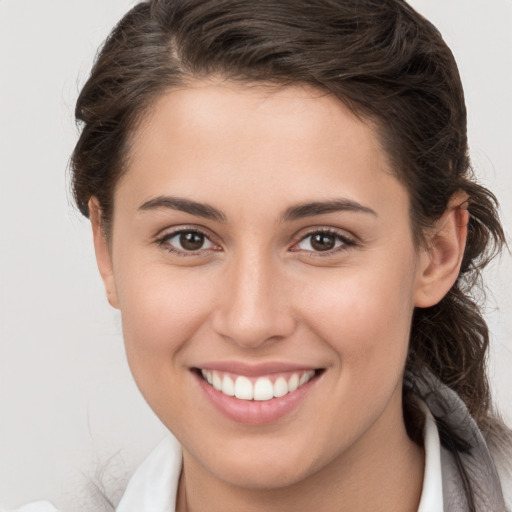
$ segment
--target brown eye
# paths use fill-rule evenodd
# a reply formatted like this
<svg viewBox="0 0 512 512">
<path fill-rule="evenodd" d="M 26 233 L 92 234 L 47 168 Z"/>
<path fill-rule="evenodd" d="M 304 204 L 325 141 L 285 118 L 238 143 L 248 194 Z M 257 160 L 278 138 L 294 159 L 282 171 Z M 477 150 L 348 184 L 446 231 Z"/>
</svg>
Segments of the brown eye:
<svg viewBox="0 0 512 512">
<path fill-rule="evenodd" d="M 205 236 L 203 234 L 195 232 L 187 232 L 179 234 L 179 242 L 182 248 L 188 251 L 195 251 L 200 250 L 203 246 L 205 240 Z"/>
<path fill-rule="evenodd" d="M 326 231 L 316 231 L 305 236 L 299 241 L 294 250 L 299 250 L 307 252 L 316 253 L 326 252 L 342 250 L 355 245 L 354 241 L 336 232 Z"/>
<path fill-rule="evenodd" d="M 178 231 L 165 236 L 159 243 L 174 252 L 183 253 L 191 253 L 206 250 L 216 250 L 216 246 L 208 237 L 208 236 L 199 231 L 191 230 L 181 230 L 183 231 Z"/>
<path fill-rule="evenodd" d="M 334 235 L 327 233 L 317 233 L 311 237 L 311 246 L 314 250 L 319 251 L 326 251 L 330 250 L 334 248 L 336 243 L 336 238 Z"/>
</svg>

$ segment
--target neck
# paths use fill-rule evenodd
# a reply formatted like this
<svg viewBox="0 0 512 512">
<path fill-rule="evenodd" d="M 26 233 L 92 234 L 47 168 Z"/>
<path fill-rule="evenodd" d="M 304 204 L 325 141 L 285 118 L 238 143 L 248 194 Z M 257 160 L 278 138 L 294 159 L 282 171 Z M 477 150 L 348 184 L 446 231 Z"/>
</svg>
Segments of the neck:
<svg viewBox="0 0 512 512">
<path fill-rule="evenodd" d="M 218 479 L 184 451 L 184 469 L 180 482 L 177 507 L 177 512 L 197 512 L 207 510 L 211 512 L 259 512 L 263 509 L 267 512 L 289 511 L 298 512 L 317 510 L 324 512 L 354 512 L 364 510 L 380 511 L 412 512 L 417 510 L 421 495 L 424 467 L 424 450 L 408 438 L 403 421 L 398 429 L 395 422 L 389 422 L 389 409 L 379 419 L 351 448 L 337 457 L 328 465 L 304 479 L 284 488 L 249 489 L 237 487 Z"/>
</svg>

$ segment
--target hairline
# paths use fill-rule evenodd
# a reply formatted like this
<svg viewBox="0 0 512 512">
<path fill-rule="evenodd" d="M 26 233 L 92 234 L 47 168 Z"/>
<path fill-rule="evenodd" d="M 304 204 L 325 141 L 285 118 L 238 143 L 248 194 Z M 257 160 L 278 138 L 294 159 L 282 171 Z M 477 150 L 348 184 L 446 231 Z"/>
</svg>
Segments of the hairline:
<svg viewBox="0 0 512 512">
<path fill-rule="evenodd" d="M 391 142 L 391 135 L 387 133 L 385 121 L 362 105 L 342 96 L 323 84 L 317 82 L 278 78 L 271 80 L 239 75 L 229 75 L 225 73 L 193 74 L 180 69 L 175 83 L 165 85 L 148 94 L 139 105 L 137 110 L 131 112 L 133 117 L 128 124 L 120 158 L 116 166 L 118 170 L 112 193 L 108 223 L 102 224 L 104 236 L 111 246 L 113 223 L 113 217 L 115 206 L 115 193 L 124 177 L 128 172 L 133 154 L 133 144 L 135 136 L 145 129 L 144 125 L 154 112 L 160 99 L 169 94 L 178 90 L 186 90 L 200 84 L 230 84 L 247 87 L 247 89 L 258 88 L 269 93 L 276 93 L 287 87 L 301 87 L 307 90 L 321 92 L 325 95 L 331 95 L 348 108 L 351 114 L 355 116 L 359 121 L 368 125 L 373 131 L 384 157 L 386 165 L 382 167 L 382 172 L 387 172 L 394 177 L 405 187 L 409 203 L 409 219 L 413 245 L 417 251 L 426 246 L 425 226 L 421 226 L 416 217 L 415 213 L 411 188 L 404 178 L 405 174 L 401 169 L 403 164 L 399 161 L 399 157 L 390 150 Z"/>
</svg>

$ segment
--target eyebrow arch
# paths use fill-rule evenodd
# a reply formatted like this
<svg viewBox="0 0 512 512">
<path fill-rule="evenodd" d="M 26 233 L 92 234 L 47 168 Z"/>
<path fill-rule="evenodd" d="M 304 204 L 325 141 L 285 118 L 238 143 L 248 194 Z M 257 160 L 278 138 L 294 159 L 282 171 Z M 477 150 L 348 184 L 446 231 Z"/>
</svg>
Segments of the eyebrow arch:
<svg viewBox="0 0 512 512">
<path fill-rule="evenodd" d="M 140 211 L 147 211 L 159 209 L 169 209 L 181 211 L 192 215 L 223 222 L 226 221 L 226 215 L 221 211 L 207 204 L 194 201 L 182 198 L 167 196 L 158 196 L 143 203 L 138 209 Z"/>
<path fill-rule="evenodd" d="M 351 200 L 345 199 L 334 199 L 332 200 L 306 203 L 297 205 L 289 208 L 285 211 L 282 217 L 284 221 L 292 221 L 301 219 L 307 217 L 331 213 L 346 211 L 364 213 L 379 217 L 373 209 Z"/>
</svg>

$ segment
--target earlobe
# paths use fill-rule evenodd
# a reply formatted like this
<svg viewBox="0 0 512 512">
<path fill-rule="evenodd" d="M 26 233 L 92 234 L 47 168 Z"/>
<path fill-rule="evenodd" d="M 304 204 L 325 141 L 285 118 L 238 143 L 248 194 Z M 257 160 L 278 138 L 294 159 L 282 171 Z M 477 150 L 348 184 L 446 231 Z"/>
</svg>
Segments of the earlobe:
<svg viewBox="0 0 512 512">
<path fill-rule="evenodd" d="M 111 306 L 118 308 L 118 302 L 111 255 L 111 251 L 102 226 L 102 215 L 100 206 L 96 198 L 92 197 L 88 203 L 90 219 L 93 233 L 93 237 L 96 259 L 99 271 L 105 287 L 107 298 Z"/>
<path fill-rule="evenodd" d="M 467 197 L 465 193 L 461 192 L 455 194 L 451 199 L 445 212 L 433 227 L 428 237 L 428 245 L 422 252 L 414 303 L 416 307 L 429 307 L 438 303 L 449 291 L 458 277 L 467 239 L 467 228 L 469 220 L 469 213 L 467 209 Z"/>
</svg>

